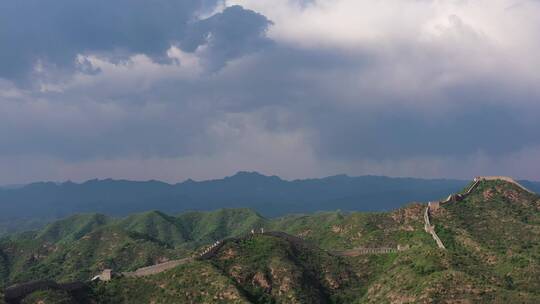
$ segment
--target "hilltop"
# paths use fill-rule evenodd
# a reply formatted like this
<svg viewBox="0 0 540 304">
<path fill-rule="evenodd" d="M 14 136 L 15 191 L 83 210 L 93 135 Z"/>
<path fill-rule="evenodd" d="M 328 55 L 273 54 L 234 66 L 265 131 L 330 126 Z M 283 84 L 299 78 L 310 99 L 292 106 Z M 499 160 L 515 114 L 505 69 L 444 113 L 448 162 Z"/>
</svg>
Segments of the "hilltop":
<svg viewBox="0 0 540 304">
<path fill-rule="evenodd" d="M 449 250 L 455 254 L 456 258 L 454 262 L 459 264 L 464 273 L 480 278 L 484 278 L 484 282 L 505 287 L 510 290 L 519 290 L 525 293 L 534 293 L 540 290 L 540 237 L 540 200 L 538 196 L 523 190 L 505 181 L 486 181 L 480 183 L 478 187 L 463 201 L 445 206 L 435 212 L 438 233 Z"/>
<path fill-rule="evenodd" d="M 48 225 L 41 230 L 13 235 L 0 239 L 0 284 L 22 282 L 39 279 L 53 279 L 61 281 L 85 280 L 105 268 L 113 268 L 119 271 L 131 271 L 141 267 L 189 255 L 194 249 L 222 238 L 248 232 L 255 225 L 266 225 L 266 219 L 249 209 L 224 209 L 211 212 L 190 212 L 172 216 L 156 211 L 147 212 L 117 219 L 98 214 L 89 214 L 75 215 Z"/>
<path fill-rule="evenodd" d="M 465 187 L 448 202 L 430 210 L 430 221 L 446 249 L 439 248 L 430 234 L 425 231 L 425 203 L 414 203 L 390 212 L 325 212 L 268 219 L 249 209 L 227 209 L 210 212 L 193 212 L 171 215 L 155 211 L 117 219 L 95 214 L 72 217 L 52 224 L 40 231 L 15 235 L 0 241 L 0 257 L 6 285 L 40 274 L 40 278 L 53 278 L 60 281 L 88 278 L 106 267 L 121 272 L 178 258 L 189 257 L 218 240 L 229 239 L 218 246 L 212 255 L 191 259 L 172 269 L 151 276 L 116 278 L 109 282 L 91 284 L 86 300 L 102 303 L 169 303 L 173 302 L 200 303 L 450 303 L 538 303 L 540 299 L 540 198 L 512 183 L 500 180 L 480 180 L 474 188 Z M 279 234 L 250 234 L 253 228 L 284 232 Z M 16 257 L 13 252 L 24 252 Z M 34 299 L 45 296 L 38 293 Z"/>
<path fill-rule="evenodd" d="M 112 298 L 125 303 L 141 302 L 148 303 L 155 301 L 161 303 L 186 302 L 210 303 L 215 302 L 240 303 L 311 303 L 346 302 L 354 297 L 353 293 L 358 280 L 355 274 L 350 271 L 344 260 L 314 246 L 296 243 L 290 239 L 268 235 L 255 235 L 251 237 L 228 242 L 213 256 L 208 259 L 191 263 L 149 278 L 121 278 L 108 285 L 99 285 L 97 295 L 107 303 Z M 128 290 L 144 290 L 144 292 L 133 293 Z"/>
</svg>

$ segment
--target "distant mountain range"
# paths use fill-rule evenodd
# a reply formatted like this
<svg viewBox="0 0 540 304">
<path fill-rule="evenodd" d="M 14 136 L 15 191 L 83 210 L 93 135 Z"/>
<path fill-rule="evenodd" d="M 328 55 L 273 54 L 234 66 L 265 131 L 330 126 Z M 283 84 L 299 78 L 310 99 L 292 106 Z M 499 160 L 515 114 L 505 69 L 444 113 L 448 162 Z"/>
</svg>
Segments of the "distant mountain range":
<svg viewBox="0 0 540 304">
<path fill-rule="evenodd" d="M 136 212 L 151 210 L 158 210 L 172 214 L 189 210 L 211 210 L 221 208 L 251 208 L 268 217 L 273 217 L 291 213 L 304 213 L 325 210 L 340 210 L 377 211 L 390 210 L 414 201 L 425 201 L 437 199 L 460 190 L 470 182 L 466 180 L 438 179 L 396 178 L 377 176 L 350 177 L 345 175 L 340 175 L 323 178 L 288 181 L 275 176 L 267 176 L 254 172 L 240 172 L 231 177 L 200 182 L 189 180 L 175 185 L 157 181 L 91 180 L 80 184 L 71 182 L 60 183 L 46 182 L 33 183 L 23 186 L 0 189 L 0 221 L 10 219 L 61 218 L 75 213 L 96 212 L 114 216 L 123 216 Z M 540 183 L 523 181 L 524 185 L 537 192 L 540 190 Z"/>
</svg>

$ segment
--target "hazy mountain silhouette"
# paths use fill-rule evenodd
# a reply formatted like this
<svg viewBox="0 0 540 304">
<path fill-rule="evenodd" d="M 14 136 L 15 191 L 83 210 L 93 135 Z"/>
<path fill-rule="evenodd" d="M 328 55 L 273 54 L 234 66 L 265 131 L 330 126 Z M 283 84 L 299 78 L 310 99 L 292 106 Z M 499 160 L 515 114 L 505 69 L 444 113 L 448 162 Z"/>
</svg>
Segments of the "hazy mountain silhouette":
<svg viewBox="0 0 540 304">
<path fill-rule="evenodd" d="M 275 176 L 267 176 L 254 172 L 240 172 L 232 176 L 220 179 L 199 182 L 191 180 L 176 184 L 169 184 L 157 181 L 91 180 L 80 184 L 71 182 L 60 183 L 44 182 L 30 184 L 23 187 L 0 189 L 0 219 L 25 218 L 56 218 L 83 212 L 97 212 L 117 216 L 149 210 L 159 210 L 170 213 L 174 213 L 189 210 L 210 210 L 220 208 L 245 207 L 254 209 L 266 216 L 277 216 L 289 213 L 300 213 L 324 210 L 349 210 L 372 211 L 389 210 L 413 201 L 425 201 L 440 198 L 463 188 L 469 181 L 461 180 L 441 179 L 394 178 L 378 176 L 368 176 L 352 177 L 341 175 L 322 178 L 287 181 Z M 536 191 L 540 188 L 540 183 L 523 181 L 524 185 Z"/>
</svg>

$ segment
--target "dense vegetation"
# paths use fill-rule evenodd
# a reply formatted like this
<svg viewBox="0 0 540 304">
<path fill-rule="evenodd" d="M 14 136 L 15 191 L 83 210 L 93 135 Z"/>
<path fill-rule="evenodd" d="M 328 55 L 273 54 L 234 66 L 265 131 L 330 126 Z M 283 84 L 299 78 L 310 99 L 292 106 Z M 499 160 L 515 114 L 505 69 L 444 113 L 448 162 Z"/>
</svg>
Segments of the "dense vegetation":
<svg viewBox="0 0 540 304">
<path fill-rule="evenodd" d="M 108 283 L 93 283 L 85 299 L 91 303 L 431 303 L 435 302 L 484 303 L 540 303 L 540 198 L 508 183 L 491 181 L 483 183 L 465 200 L 444 205 L 432 213 L 432 220 L 447 250 L 438 249 L 430 235 L 423 231 L 423 213 L 426 205 L 412 204 L 394 211 L 369 213 L 323 212 L 307 215 L 290 215 L 275 219 L 267 219 L 248 209 L 225 209 L 212 212 L 189 212 L 173 216 L 158 212 L 149 212 L 118 219 L 96 214 L 78 215 L 51 224 L 39 231 L 13 235 L 0 241 L 0 279 L 6 284 L 37 278 L 51 278 L 61 281 L 85 279 L 107 267 L 123 271 L 190 254 L 195 249 L 219 239 L 245 234 L 254 228 L 287 232 L 305 240 L 301 243 L 271 235 L 257 235 L 228 242 L 212 258 L 187 263 L 166 272 L 142 278 L 118 278 Z M 337 252 L 358 247 L 395 247 L 408 245 L 408 250 L 392 253 L 341 257 Z M 29 303 L 69 303 L 69 295 L 58 292 L 38 292 L 25 299 Z"/>
<path fill-rule="evenodd" d="M 497 181 L 483 184 L 465 201 L 450 205 L 438 214 L 440 235 L 453 255 L 452 264 L 464 273 L 483 283 L 504 289 L 509 294 L 519 294 L 526 298 L 537 293 L 540 289 L 540 201 L 537 196 L 520 190 L 508 183 Z"/>
<path fill-rule="evenodd" d="M 210 212 L 194 212 L 184 213 L 176 217 L 167 215 L 156 211 L 133 215 L 122 219 L 114 219 L 103 215 L 95 214 L 76 215 L 50 224 L 40 231 L 22 233 L 0 239 L 0 282 L 7 283 L 23 282 L 35 279 L 50 278 L 61 281 L 86 280 L 104 268 L 112 268 L 119 271 L 131 271 L 141 267 L 189 255 L 195 248 L 222 238 L 247 232 L 255 226 L 263 226 L 267 221 L 255 212 L 246 209 L 224 210 Z"/>
</svg>

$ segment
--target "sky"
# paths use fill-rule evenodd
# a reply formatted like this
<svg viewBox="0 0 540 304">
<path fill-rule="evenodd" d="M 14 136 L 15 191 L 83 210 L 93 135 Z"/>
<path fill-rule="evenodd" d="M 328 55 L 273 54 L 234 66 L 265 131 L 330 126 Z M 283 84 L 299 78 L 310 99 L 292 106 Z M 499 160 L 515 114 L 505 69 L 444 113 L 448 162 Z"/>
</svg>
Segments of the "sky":
<svg viewBox="0 0 540 304">
<path fill-rule="evenodd" d="M 224 177 L 243 170 L 273 174 L 290 179 L 340 174 L 464 178 L 480 175 L 504 175 L 540 181 L 540 1 L 536 0 L 147 0 L 12 0 L 0 2 L 0 184 L 16 184 L 42 180 L 79 181 L 95 178 L 175 181 Z"/>
</svg>

